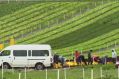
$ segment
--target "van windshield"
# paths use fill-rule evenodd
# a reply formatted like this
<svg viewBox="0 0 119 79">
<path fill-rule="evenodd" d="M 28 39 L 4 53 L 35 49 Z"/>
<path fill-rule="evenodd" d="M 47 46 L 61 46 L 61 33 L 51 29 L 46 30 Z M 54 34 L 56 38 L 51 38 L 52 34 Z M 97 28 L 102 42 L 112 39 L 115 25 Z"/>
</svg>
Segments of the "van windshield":
<svg viewBox="0 0 119 79">
<path fill-rule="evenodd" d="M 0 55 L 1 56 L 9 56 L 10 54 L 10 50 L 5 50 L 1 52 Z"/>
</svg>

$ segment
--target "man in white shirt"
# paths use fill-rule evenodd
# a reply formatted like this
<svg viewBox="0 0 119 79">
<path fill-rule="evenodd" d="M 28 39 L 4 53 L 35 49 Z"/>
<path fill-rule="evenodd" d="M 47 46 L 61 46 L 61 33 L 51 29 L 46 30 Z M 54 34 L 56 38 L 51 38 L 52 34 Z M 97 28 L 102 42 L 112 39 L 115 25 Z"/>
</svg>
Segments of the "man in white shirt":
<svg viewBox="0 0 119 79">
<path fill-rule="evenodd" d="M 114 64 L 116 62 L 117 54 L 115 50 L 116 49 L 112 49 L 112 60 Z"/>
</svg>

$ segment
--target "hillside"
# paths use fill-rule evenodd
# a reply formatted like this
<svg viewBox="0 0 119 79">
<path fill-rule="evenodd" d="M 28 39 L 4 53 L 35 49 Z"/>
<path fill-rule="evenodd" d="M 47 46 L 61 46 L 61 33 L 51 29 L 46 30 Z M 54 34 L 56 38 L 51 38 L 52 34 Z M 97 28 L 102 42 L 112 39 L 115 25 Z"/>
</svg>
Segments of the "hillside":
<svg viewBox="0 0 119 79">
<path fill-rule="evenodd" d="M 16 44 L 50 44 L 55 52 L 56 52 L 63 55 L 70 54 L 76 50 L 80 50 L 87 51 L 91 49 L 95 50 L 99 50 L 108 46 L 106 45 L 114 47 L 116 41 L 116 44 L 119 44 L 119 19 L 116 17 L 119 17 L 119 2 L 117 1 L 106 1 L 102 3 L 102 1 L 95 2 L 91 1 L 86 1 L 84 2 L 49 2 L 35 3 L 24 6 L 26 8 L 16 9 L 13 13 L 7 14 L 7 13 L 2 17 L 0 19 L 0 26 L 1 24 L 0 30 L 1 36 L 0 34 L 1 39 L 0 43 L 4 43 L 8 44 L 9 39 L 13 36 L 16 40 Z"/>
<path fill-rule="evenodd" d="M 26 7 L 31 6 L 29 5 L 37 4 L 37 2 L 16 2 L 18 3 L 14 2 L 9 2 L 8 4 L 8 2 L 4 0 L 2 3 L 0 0 L 0 17 L 2 17 L 6 15 L 14 13 L 14 12 Z"/>
<path fill-rule="evenodd" d="M 68 21 L 61 25 L 44 30 L 43 31 L 36 34 L 31 37 L 30 36 L 27 38 L 30 38 L 26 40 L 25 43 L 46 43 L 51 44 L 52 47 L 58 52 L 65 53 L 69 52 L 73 52 L 74 50 L 78 50 L 82 49 L 85 50 L 94 49 L 94 50 L 105 47 L 108 45 L 106 44 L 112 42 L 112 44 L 114 44 L 116 40 L 118 43 L 118 27 L 119 25 L 118 18 L 115 18 L 119 16 L 119 11 L 118 9 L 119 3 L 115 2 L 111 2 L 111 3 L 106 4 L 102 6 L 100 6 L 78 17 L 75 17 L 69 21 Z M 35 38 L 36 37 L 38 38 Z"/>
<path fill-rule="evenodd" d="M 9 14 L 0 18 L 0 23 L 1 27 L 0 28 L 1 32 L 0 30 L 1 36 L 1 42 L 5 42 L 9 40 L 10 37 L 13 37 L 18 39 L 18 38 L 26 36 L 28 33 L 28 35 L 35 31 L 38 31 L 43 29 L 49 27 L 55 26 L 72 18 L 77 15 L 83 14 L 85 12 L 95 7 L 97 5 L 97 6 L 101 4 L 102 3 L 96 3 L 96 4 L 95 6 L 95 3 L 86 2 L 81 3 L 79 2 L 74 2 L 72 3 L 68 2 L 62 3 L 64 2 L 45 2 L 43 3 L 38 3 L 27 7 L 23 9 L 17 11 L 11 14 Z"/>
</svg>

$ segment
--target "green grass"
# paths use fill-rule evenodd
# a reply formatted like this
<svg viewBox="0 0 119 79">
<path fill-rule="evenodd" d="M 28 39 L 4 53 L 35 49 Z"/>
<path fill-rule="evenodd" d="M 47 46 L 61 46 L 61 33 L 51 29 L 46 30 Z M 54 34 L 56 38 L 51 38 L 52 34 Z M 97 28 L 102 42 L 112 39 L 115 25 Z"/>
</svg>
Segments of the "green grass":
<svg viewBox="0 0 119 79">
<path fill-rule="evenodd" d="M 93 33 L 91 34 L 90 33 L 90 37 L 92 35 L 95 36 L 93 35 L 98 35 L 96 38 L 92 39 L 89 40 L 83 43 L 78 44 L 74 46 L 67 48 L 63 48 L 66 49 L 70 49 L 70 48 L 74 49 L 78 49 L 78 47 L 82 47 L 84 51 L 85 50 L 89 50 L 89 48 L 96 49 L 98 49 L 102 47 L 102 49 L 104 44 L 105 46 L 103 47 L 106 47 L 108 45 L 116 44 L 115 43 L 116 40 L 118 44 L 118 34 L 119 30 L 118 27 L 118 23 L 116 25 L 116 22 L 117 21 L 116 17 L 118 17 L 118 12 L 113 14 L 115 15 L 113 16 L 107 17 L 97 22 L 95 23 L 97 24 L 93 24 L 94 26 L 95 27 L 91 29 L 93 29 Z M 105 22 L 106 22 L 106 21 L 108 22 L 107 23 L 103 25 L 102 23 Z M 96 29 L 95 30 L 96 25 L 98 26 L 96 27 L 101 27 Z M 98 34 L 100 33 L 103 33 L 103 34 L 99 36 Z M 110 32 L 104 33 L 102 32 L 105 32 L 108 31 Z M 114 26 L 111 24 L 115 24 Z M 112 32 L 112 28 L 113 29 L 115 30 L 113 30 Z M 104 29 L 105 27 L 106 29 L 107 30 Z M 110 21 L 107 20 L 112 20 Z M 97 31 L 100 30 L 99 32 Z M 88 36 L 87 38 L 89 38 Z M 115 29 L 114 28 L 117 28 Z M 110 31 L 109 30 L 110 28 Z"/>
<path fill-rule="evenodd" d="M 85 72 L 85 79 L 91 79 L 91 71 L 92 67 L 93 67 L 94 73 L 94 79 L 100 79 L 100 67 L 102 67 L 103 73 L 103 79 L 117 79 L 117 69 L 113 66 L 115 65 L 97 65 L 93 66 L 85 66 L 84 68 Z M 82 70 L 83 72 L 83 67 L 74 67 L 76 68 L 66 69 L 66 73 L 67 79 L 83 79 L 83 75 Z M 35 70 L 30 71 L 28 70 L 26 75 L 27 77 L 27 79 L 46 79 L 45 74 L 46 76 L 46 74 L 45 70 L 41 71 L 33 71 Z M 21 73 L 21 78 L 24 79 L 24 70 L 18 71 L 20 70 L 15 70 L 14 73 L 10 70 L 8 70 L 4 72 L 4 79 L 16 79 L 18 78 L 18 74 Z M 53 70 L 48 69 L 48 79 L 57 79 L 57 69 L 51 69 Z M 60 79 L 64 79 L 65 78 L 64 75 L 64 69 L 60 69 Z"/>
<path fill-rule="evenodd" d="M 61 22 L 64 21 L 65 21 L 73 17 L 72 15 L 74 15 L 75 17 L 75 15 L 80 13 L 81 15 L 80 10 L 83 13 L 87 8 L 88 5 L 89 9 L 95 8 L 94 7 L 94 3 L 88 2 L 81 3 L 77 2 L 69 3 L 71 2 L 64 2 L 66 3 L 59 2 L 55 3 L 51 2 L 48 3 L 45 3 L 32 5 L 19 11 L 17 11 L 14 13 L 10 15 L 6 15 L 4 18 L 3 16 L 0 20 L 2 21 L 0 22 L 1 28 L 0 28 L 2 31 L 0 32 L 1 34 L 1 38 L 5 38 L 0 40 L 2 40 L 2 42 L 8 40 L 11 36 L 11 34 L 16 38 L 20 36 L 22 36 L 22 34 L 26 34 L 27 32 L 27 34 L 37 29 L 41 29 L 46 27 L 50 25 L 52 26 L 57 24 L 57 20 L 59 24 L 61 20 Z M 97 1 L 97 5 L 99 5 L 102 3 L 98 3 Z M 80 9 L 85 9 L 84 11 L 83 11 Z M 65 15 L 65 20 L 64 18 Z M 12 33 L 11 31 L 12 29 Z M 79 7 L 80 5 L 80 8 Z"/>
<path fill-rule="evenodd" d="M 90 24 L 88 26 L 86 25 L 86 27 L 85 28 L 80 29 L 74 32 L 71 32 L 71 34 L 67 34 L 65 35 L 61 38 L 61 37 L 56 40 L 56 39 L 52 40 L 45 43 L 49 43 L 52 44 L 52 42 L 54 42 L 53 45 L 59 43 L 57 41 L 61 40 L 60 41 L 67 40 L 67 43 L 69 44 L 69 46 L 72 46 L 73 44 L 72 43 L 77 44 L 77 43 L 81 43 L 91 39 L 92 37 L 94 38 L 95 36 L 99 36 L 100 34 L 104 34 L 106 31 L 105 29 L 104 32 L 101 30 L 101 32 L 95 33 L 94 32 L 99 31 L 100 30 L 100 28 L 103 28 L 104 29 L 104 27 L 107 27 L 102 25 L 102 27 L 101 26 L 98 26 L 98 24 L 94 25 L 94 28 L 92 28 L 93 26 L 92 26 L 93 24 L 90 25 Z M 60 43 L 61 45 L 58 46 L 58 45 L 56 45 L 57 47 L 60 47 L 62 44 L 64 46 L 67 45 L 66 42 L 64 41 L 64 43 Z M 90 33 L 90 35 L 89 36 L 85 37 L 87 35 Z M 70 39 L 72 37 L 75 35 L 75 37 L 74 38 Z M 91 37 L 91 34 L 93 34 L 94 33 L 94 35 Z M 96 26 L 97 25 L 98 28 L 95 28 Z M 112 26 L 110 26 L 111 28 L 110 28 L 112 30 Z M 81 38 L 81 40 L 78 40 L 79 38 Z M 65 39 L 62 39 L 62 38 L 65 37 Z M 117 26 L 114 27 L 117 28 Z M 53 41 L 55 40 L 56 42 Z M 91 27 L 89 28 L 89 26 Z M 96 19 L 93 19 L 96 20 Z M 93 29 L 93 30 L 90 29 Z M 88 32 L 85 32 L 88 31 Z M 107 15 L 107 14 L 105 13 Z M 93 31 L 93 30 L 95 30 Z M 58 36 L 58 34 L 57 35 Z M 68 36 L 68 35 L 70 35 Z M 85 40 L 85 39 L 87 39 Z M 68 41 L 68 40 L 70 40 Z M 77 42 L 75 43 L 75 42 Z M 81 21 L 82 21 L 82 20 Z M 97 22 L 96 22 L 97 23 Z M 80 25 L 79 26 L 80 26 Z M 82 26 L 83 26 L 83 25 Z M 71 29 L 72 30 L 72 29 Z M 69 30 L 68 30 L 69 31 Z M 66 32 L 66 31 L 65 31 Z M 80 31 L 80 32 L 79 31 Z M 60 33 L 61 34 L 61 33 Z M 68 40 L 67 40 L 68 39 Z M 44 40 L 43 41 L 44 41 Z M 50 42 L 51 42 L 51 43 Z M 55 47 L 55 46 L 54 46 Z M 63 47 L 62 48 L 63 48 Z"/>
<path fill-rule="evenodd" d="M 31 11 L 32 15 L 33 16 L 27 14 L 28 16 L 30 16 L 30 18 L 28 17 L 25 16 L 25 15 L 26 15 L 27 12 L 24 13 L 26 14 L 22 14 L 21 16 L 23 17 L 21 17 L 19 16 L 21 15 L 19 15 L 17 14 L 20 18 L 20 19 L 17 20 L 15 19 L 17 18 L 12 18 L 15 20 L 12 20 L 13 19 L 9 17 L 7 17 L 11 19 L 6 19 L 5 20 L 5 21 L 2 25 L 1 23 L 2 27 L 1 25 L 2 29 L 1 27 L 2 32 L 1 30 L 2 35 L 0 36 L 7 36 L 11 34 L 13 34 L 17 32 L 18 32 L 17 34 L 20 32 L 18 31 L 22 31 L 21 30 L 25 33 L 25 31 L 27 32 L 33 28 L 37 29 L 39 27 L 41 26 L 39 25 L 43 26 L 47 26 L 47 23 L 50 22 L 50 23 L 54 21 L 52 20 L 56 20 L 53 22 L 57 23 L 55 21 L 59 18 L 55 19 L 55 18 L 59 16 L 61 16 L 58 18 L 64 17 L 63 14 L 64 13 L 69 12 L 69 14 L 66 14 L 67 17 L 67 15 L 70 16 L 71 12 L 70 14 L 70 9 L 71 10 L 73 9 L 69 7 L 70 8 L 68 10 L 65 9 L 66 7 L 67 6 L 68 8 L 68 5 L 69 4 L 70 6 L 71 4 L 73 8 L 77 8 L 75 7 L 73 7 L 73 3 L 70 4 L 71 3 L 68 3 L 67 4 L 67 5 L 62 6 L 64 5 L 62 4 L 66 4 L 64 3 L 59 4 L 61 3 L 58 4 L 60 5 L 56 5 L 59 3 L 57 3 L 53 5 L 48 3 L 49 6 L 46 5 L 47 7 L 46 8 L 46 10 L 42 9 L 45 11 L 48 11 L 47 13 L 43 14 L 45 13 L 41 11 L 42 12 L 41 15 L 38 15 L 38 14 L 36 11 L 37 15 L 38 16 L 34 15 Z M 53 9 L 50 9 L 48 8 L 50 6 L 51 8 L 54 7 Z M 4 29 L 6 27 L 7 27 L 10 26 L 12 27 Z M 60 11 L 61 9 L 62 11 L 58 13 L 57 11 Z M 28 30 L 27 29 L 27 28 L 32 28 Z M 18 36 L 16 35 L 14 35 L 14 37 Z M 10 30 L 13 30 L 11 33 Z M 72 11 L 72 12 L 76 13 L 73 11 Z M 18 21 L 19 20 L 20 20 L 20 22 Z M 50 10 L 47 10 L 47 9 L 48 9 Z M 16 12 L 18 13 L 20 12 Z M 17 17 L 16 15 L 15 17 Z M 41 20 L 42 18 L 42 22 Z M 45 4 L 44 6 L 45 7 Z M 58 9 L 55 9 L 56 8 Z M 55 14 L 52 14 L 53 13 Z M 49 20 L 51 21 L 48 21 Z M 20 24 L 17 24 L 18 23 Z M 24 16 L 23 18 L 24 15 L 25 17 Z"/>
<path fill-rule="evenodd" d="M 87 51 L 91 49 L 96 50 L 107 47 L 107 45 L 112 46 L 115 42 L 115 40 L 118 45 L 119 43 L 119 28 L 118 30 L 119 23 L 119 19 L 116 17 L 119 17 L 119 2 L 113 2 L 109 1 L 102 4 L 102 1 L 96 2 L 90 1 L 88 2 L 54 2 L 34 3 L 34 4 L 19 10 L 15 11 L 13 9 L 13 13 L 7 14 L 6 12 L 6 15 L 0 18 L 0 34 L 1 32 L 0 38 L 1 38 L 0 42 L 8 42 L 9 40 L 12 36 L 17 40 L 17 44 L 33 44 L 31 43 L 37 44 L 42 43 L 42 44 L 46 43 L 51 45 L 54 51 L 58 53 L 63 55 L 70 54 L 76 50 L 80 50 Z"/>
<path fill-rule="evenodd" d="M 8 41 L 10 37 L 14 36 L 17 41 L 17 44 L 28 44 L 35 43 L 33 44 L 45 43 L 50 44 L 53 48 L 54 52 L 56 52 L 61 55 L 66 55 L 71 54 L 76 50 L 88 51 L 88 50 L 92 49 L 98 51 L 94 51 L 93 54 L 97 54 L 101 56 L 102 56 L 106 55 L 111 56 L 111 48 L 115 48 L 118 54 L 119 48 L 112 46 L 116 43 L 117 44 L 119 44 L 119 18 L 118 20 L 119 14 L 119 3 L 117 2 L 110 2 L 110 0 L 107 4 L 105 1 L 103 5 L 101 5 L 100 1 L 95 3 L 98 5 L 96 7 L 94 2 L 92 0 L 89 2 L 72 2 L 74 3 L 66 2 L 56 2 L 58 3 L 52 2 L 39 3 L 35 2 L 23 2 L 10 2 L 9 4 L 5 2 L 0 3 L 0 38 L 1 38 L 0 42 L 4 42 Z M 93 66 L 94 74 L 94 79 L 101 79 L 100 77 L 100 67 L 104 68 L 103 69 L 103 77 L 102 79 L 118 79 L 117 69 L 115 68 L 114 64 L 112 65 L 100 65 L 88 66 L 84 66 L 85 70 L 85 79 L 91 79 L 91 70 Z M 67 79 L 83 79 L 82 72 L 83 67 L 74 67 L 76 68 L 67 69 Z M 14 70 L 14 72 L 11 70 L 5 70 L 4 73 L 4 79 L 18 79 L 18 74 L 21 73 L 21 79 L 24 79 L 24 70 Z M 45 70 L 41 71 L 34 71 L 36 70 L 29 71 L 28 69 L 27 74 L 27 79 L 45 79 Z M 57 79 L 57 69 L 51 69 L 53 70 L 48 69 L 48 79 Z M 64 74 L 64 69 L 60 69 L 60 79 L 65 79 Z M 1 69 L 0 71 L 0 79 L 1 79 Z M 105 50 L 101 49 L 105 47 Z M 89 8 L 89 10 L 86 9 Z M 71 57 L 73 56 L 68 56 Z"/>
<path fill-rule="evenodd" d="M 41 32 L 41 33 L 38 33 L 36 34 L 37 37 L 37 34 L 39 34 L 40 36 L 39 38 L 40 38 L 39 40 L 42 39 L 41 35 L 40 34 L 42 34 L 43 38 L 48 36 L 47 36 L 54 35 L 54 34 L 57 34 L 58 31 L 61 31 L 60 34 L 63 30 L 65 30 L 65 29 L 70 29 L 71 31 L 72 29 L 69 28 L 73 27 L 79 24 L 79 23 L 82 23 L 83 21 L 82 19 L 84 19 L 84 21 L 87 20 L 88 18 L 83 18 L 83 17 L 89 17 L 89 14 L 93 13 L 93 12 L 96 12 L 96 10 L 98 10 L 98 8 L 97 9 L 95 9 L 90 12 L 86 13 L 85 15 L 80 16 L 78 18 L 77 17 L 70 20 L 70 21 L 68 21 L 65 23 L 61 25 L 48 29 L 46 31 L 43 31 L 43 33 Z M 95 16 L 93 14 L 91 15 L 93 17 Z M 34 41 L 35 39 L 30 41 Z M 48 35 L 47 32 L 49 32 Z M 36 37 L 36 40 L 38 40 Z M 103 8 L 103 6 L 101 6 Z M 53 33 L 52 31 L 54 31 Z M 50 34 L 50 32 L 52 33 Z M 77 28 L 79 29 L 78 27 Z M 31 38 L 34 36 L 31 37 Z M 66 27 L 66 26 L 68 26 Z M 62 27 L 64 27 L 62 28 Z M 45 35 L 47 35 L 45 36 Z M 101 11 L 100 11 L 101 12 Z M 96 14 L 96 13 L 95 13 Z M 79 19 L 80 19 L 80 20 Z M 64 26 L 65 26 L 65 27 Z M 70 26 L 70 27 L 69 27 Z M 61 28 L 60 27 L 61 27 Z M 60 29 L 59 28 L 60 28 Z M 65 32 L 65 31 L 64 31 Z M 58 36 L 58 35 L 57 36 Z M 29 37 L 30 38 L 30 37 Z M 27 42 L 28 42 L 28 41 Z"/>
<path fill-rule="evenodd" d="M 36 2 L 12 2 L 8 3 L 4 2 L 1 2 L 0 5 L 0 18 L 6 15 L 14 13 L 14 12 L 22 9 L 31 5 L 36 4 L 38 3 Z"/>
<path fill-rule="evenodd" d="M 102 45 L 106 43 L 104 42 L 109 42 L 108 40 L 113 40 L 118 38 L 118 33 L 117 29 L 115 32 L 114 30 L 118 28 L 118 18 L 116 20 L 116 17 L 118 17 L 118 11 L 119 8 L 117 8 L 118 4 L 117 2 L 115 5 L 110 5 L 113 3 L 109 3 L 104 6 L 99 7 L 91 11 L 90 11 L 83 15 L 75 18 L 74 19 L 69 21 L 65 23 L 60 26 L 54 27 L 38 33 L 27 38 L 25 38 L 25 42 L 23 41 L 25 43 L 47 43 L 52 45 L 53 49 L 59 49 L 55 51 L 57 51 L 61 53 L 59 54 L 64 54 L 68 52 L 70 53 L 74 51 L 75 50 L 82 49 L 83 47 L 83 50 L 88 50 L 92 48 L 93 49 L 98 49 L 104 46 L 99 46 L 97 45 Z M 116 26 L 111 25 L 113 24 L 116 24 Z M 117 36 L 115 35 L 117 32 Z M 91 33 L 90 34 L 90 35 L 87 34 Z M 107 40 L 103 40 L 104 39 L 105 39 Z M 94 12 L 95 10 L 95 14 Z M 99 28 L 96 28 L 97 27 Z M 116 36 L 113 36 L 114 35 Z"/>
</svg>

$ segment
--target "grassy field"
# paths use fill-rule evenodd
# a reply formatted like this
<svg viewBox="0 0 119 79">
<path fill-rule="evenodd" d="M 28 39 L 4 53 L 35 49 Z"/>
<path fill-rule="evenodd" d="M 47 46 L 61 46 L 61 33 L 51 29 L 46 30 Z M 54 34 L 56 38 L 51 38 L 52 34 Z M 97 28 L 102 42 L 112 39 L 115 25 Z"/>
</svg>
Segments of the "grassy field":
<svg viewBox="0 0 119 79">
<path fill-rule="evenodd" d="M 91 66 L 92 65 L 88 66 L 81 67 L 67 68 L 66 71 L 66 79 L 83 79 L 83 67 L 84 69 L 85 77 L 84 79 L 91 79 L 91 71 L 93 68 L 93 79 L 101 79 L 100 74 L 100 67 L 102 67 L 102 75 L 103 73 L 102 77 L 103 75 L 102 79 L 118 79 L 118 75 L 117 77 L 118 72 L 114 65 L 97 65 Z M 46 72 L 45 70 L 38 71 L 32 70 L 27 70 L 26 77 L 28 79 L 46 79 Z M 4 79 L 18 79 L 18 74 L 21 73 L 21 79 L 24 79 L 24 70 L 13 70 L 15 71 L 9 70 L 5 70 L 4 73 Z M 58 70 L 56 69 L 48 69 L 47 75 L 48 77 L 47 79 L 57 79 L 57 74 Z M 65 70 L 63 69 L 59 69 L 59 79 L 65 79 L 65 74 L 64 76 Z M 1 71 L 0 73 L 0 78 L 1 76 Z"/>
<path fill-rule="evenodd" d="M 2 1 L 0 0 L 0 43 L 5 43 L 7 47 L 8 45 L 9 39 L 12 37 L 16 38 L 15 39 L 17 44 L 50 44 L 53 49 L 53 52 L 55 52 L 60 55 L 64 55 L 65 56 L 74 53 L 75 50 L 81 50 L 85 52 L 90 50 L 91 49 L 95 51 L 92 53 L 94 53 L 101 56 L 107 55 L 111 58 L 111 49 L 114 47 L 119 55 L 119 17 L 119 0 L 101 0 L 95 1 L 97 0 L 80 0 L 81 2 L 76 1 L 78 0 L 68 0 L 70 1 L 64 0 L 36 0 L 32 1 L 28 0 L 4 0 Z M 46 78 L 46 70 L 43 70 L 37 71 L 33 69 L 27 69 L 26 78 L 26 79 L 119 79 L 118 76 L 119 76 L 118 71 L 114 64 L 109 64 L 105 65 L 98 65 L 80 66 L 68 68 L 64 68 L 59 69 L 59 78 L 57 78 L 58 69 L 50 69 L 48 68 L 47 74 L 48 78 Z M 24 69 L 11 69 L 9 70 L 4 70 L 4 78 L 3 79 L 18 79 L 19 73 L 21 73 L 21 79 L 25 79 L 25 74 Z M 0 79 L 2 79 L 2 70 L 0 68 Z M 83 68 L 85 72 L 85 78 L 83 78 Z M 91 78 L 91 70 L 93 70 L 93 78 Z M 102 78 L 101 77 L 101 73 L 100 68 L 102 68 Z M 73 56 L 72 55 L 67 57 L 68 58 L 72 58 Z M 98 51 L 94 52 L 96 51 L 95 50 L 100 50 Z M 66 71 L 66 76 L 65 74 Z"/>
<path fill-rule="evenodd" d="M 28 36 L 33 32 L 38 32 L 43 29 L 47 27 L 48 28 L 53 26 L 57 26 L 58 24 L 62 24 L 61 23 L 73 18 L 74 17 L 78 14 L 78 15 L 81 14 L 85 13 L 87 10 L 87 6 L 90 10 L 91 9 L 95 7 L 95 3 L 91 2 L 81 2 L 83 3 L 78 2 L 74 2 L 72 3 L 68 2 L 62 3 L 64 2 L 48 2 L 48 3 L 46 2 L 42 3 L 38 2 L 37 4 L 29 5 L 29 7 L 24 8 L 13 13 L 12 13 L 9 15 L 5 13 L 7 15 L 0 18 L 1 23 L 0 21 L 1 28 L 0 26 L 0 28 L 2 31 L 0 32 L 1 34 L 1 42 L 8 40 L 11 36 L 11 35 L 15 37 L 17 39 L 19 38 L 17 37 L 25 36 L 27 37 Z M 98 2 L 97 1 L 96 6 L 101 5 L 101 4 L 102 3 Z M 12 29 L 12 33 L 11 31 Z"/>
<path fill-rule="evenodd" d="M 3 0 L 3 2 L 1 2 L 0 3 L 0 17 L 2 17 L 6 15 L 14 13 L 14 12 L 26 7 L 31 6 L 29 5 L 37 4 L 37 2 L 11 2 L 7 3 L 9 2 L 4 2 L 5 1 Z M 5 0 L 7 1 L 9 0 Z"/>
<path fill-rule="evenodd" d="M 75 50 L 78 50 L 89 51 L 90 49 L 95 50 L 101 50 L 101 51 L 100 55 L 104 55 L 108 54 L 111 55 L 110 50 L 110 49 L 114 48 L 114 43 L 119 44 L 119 19 L 116 17 L 119 17 L 119 4 L 118 0 L 112 1 L 108 0 L 104 1 L 99 1 L 89 0 L 91 1 L 86 1 L 76 2 L 78 1 L 70 2 L 54 2 L 50 1 L 46 2 L 31 2 L 17 1 L 19 2 L 13 1 L 8 2 L 10 3 L 4 2 L 4 1 L 0 3 L 0 30 L 0 43 L 5 43 L 7 47 L 8 45 L 10 37 L 14 37 L 16 41 L 16 44 L 50 44 L 54 51 L 55 52 L 62 55 L 68 54 L 72 54 Z M 113 47 L 108 50 L 110 51 L 103 51 L 100 49 L 108 47 L 107 46 L 113 46 Z"/>
<path fill-rule="evenodd" d="M 118 44 L 118 27 L 119 23 L 118 19 L 115 18 L 118 17 L 119 13 L 118 12 L 119 8 L 118 7 L 119 3 L 117 2 L 110 2 L 99 6 L 95 6 L 97 7 L 81 15 L 79 15 L 63 23 L 56 26 L 49 28 L 44 29 L 46 30 L 42 30 L 30 36 L 30 35 L 25 38 L 21 39 L 21 41 L 17 43 L 22 43 L 29 44 L 36 43 L 34 44 L 43 43 L 50 44 L 56 52 L 61 53 L 59 54 L 64 54 L 68 52 L 69 53 L 73 52 L 73 51 L 82 49 L 85 51 L 91 49 L 96 50 L 102 48 L 104 48 L 108 45 L 106 44 L 113 45 L 115 42 L 115 40 Z"/>
</svg>

